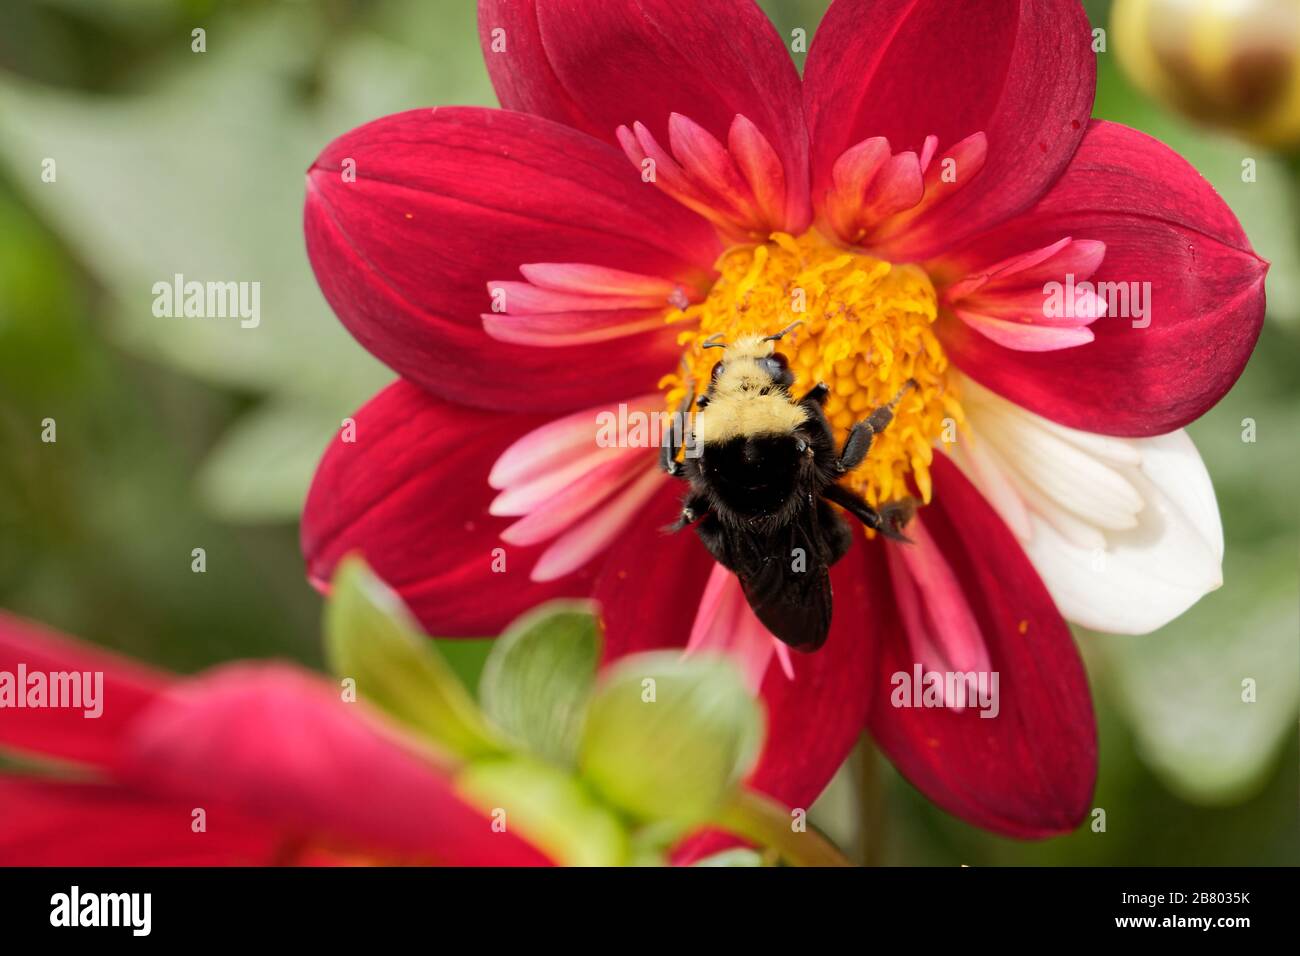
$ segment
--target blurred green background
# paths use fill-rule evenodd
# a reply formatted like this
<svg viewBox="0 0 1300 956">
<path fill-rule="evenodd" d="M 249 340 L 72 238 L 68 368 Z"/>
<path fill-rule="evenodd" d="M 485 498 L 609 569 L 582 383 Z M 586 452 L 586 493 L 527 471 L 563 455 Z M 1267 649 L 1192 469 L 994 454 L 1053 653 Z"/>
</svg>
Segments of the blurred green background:
<svg viewBox="0 0 1300 956">
<path fill-rule="evenodd" d="M 183 672 L 236 656 L 285 656 L 319 666 L 319 600 L 304 582 L 296 539 L 296 514 L 316 460 L 339 421 L 392 377 L 343 332 L 314 286 L 299 229 L 304 170 L 330 138 L 369 119 L 415 106 L 495 103 L 479 53 L 472 0 L 330 0 L 273 3 L 184 0 L 7 0 L 0 4 L 0 606 Z M 814 819 L 863 861 L 910 864 L 1274 864 L 1300 861 L 1296 717 L 1300 688 L 1300 588 L 1297 581 L 1296 435 L 1300 433 L 1300 264 L 1296 160 L 1190 125 L 1133 91 L 1109 51 L 1100 55 L 1096 115 L 1147 130 L 1191 159 L 1237 211 L 1260 254 L 1271 260 L 1268 324 L 1242 381 L 1218 408 L 1191 428 L 1215 481 L 1227 534 L 1226 585 L 1164 631 L 1139 639 L 1080 634 L 1096 695 L 1101 729 L 1101 775 L 1095 805 L 1106 810 L 1106 829 L 1030 845 L 988 836 L 934 809 L 864 746 L 814 810 Z M 189 277 L 256 279 L 262 283 L 262 325 L 252 332 L 231 321 L 156 319 L 151 284 L 178 271 Z M 814 30 L 828 0 L 764 0 L 780 31 Z M 481 665 L 483 642 L 442 642 L 468 680 Z M 1242 676 L 1258 680 L 1258 702 L 1240 702 Z M 1094 25 L 1108 25 L 1108 3 L 1089 3 Z M 191 572 L 191 551 L 206 549 L 207 573 Z M 206 53 L 191 52 L 193 28 L 206 29 Z M 57 443 L 40 441 L 45 418 L 57 421 Z M 1241 181 L 1244 158 L 1257 160 L 1256 182 Z M 41 180 L 46 157 L 56 160 L 56 182 Z M 1242 443 L 1246 418 L 1256 422 L 1257 442 Z"/>
</svg>

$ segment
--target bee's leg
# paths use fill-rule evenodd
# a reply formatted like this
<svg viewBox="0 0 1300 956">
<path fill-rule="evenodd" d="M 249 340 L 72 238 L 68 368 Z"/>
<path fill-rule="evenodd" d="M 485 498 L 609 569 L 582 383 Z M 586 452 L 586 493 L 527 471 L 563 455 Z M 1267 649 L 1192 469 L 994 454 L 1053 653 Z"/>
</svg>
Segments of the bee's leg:
<svg viewBox="0 0 1300 956">
<path fill-rule="evenodd" d="M 835 462 L 835 470 L 841 474 L 847 473 L 860 465 L 866 459 L 876 432 L 868 419 L 854 423 L 842 447 L 838 458 Z"/>
<path fill-rule="evenodd" d="M 702 518 L 708 514 L 708 503 L 704 496 L 693 494 L 687 497 L 683 504 L 682 509 L 676 522 L 662 529 L 667 533 L 675 533 L 680 531 Z"/>
<path fill-rule="evenodd" d="M 887 504 L 878 509 L 873 508 L 856 493 L 840 485 L 832 484 L 822 493 L 825 499 L 839 505 L 862 522 L 867 527 L 879 532 L 886 537 L 900 542 L 911 543 L 910 539 L 902 534 L 902 530 L 915 514 L 915 500 L 910 498 Z"/>
<path fill-rule="evenodd" d="M 852 427 L 841 451 L 836 467 L 842 473 L 853 470 L 867 458 L 874 436 L 883 432 L 892 421 L 895 408 L 905 393 L 916 384 L 910 378 L 890 402 L 877 408 L 865 419 L 857 423 Z"/>
<path fill-rule="evenodd" d="M 800 399 L 798 404 L 812 404 L 819 408 L 824 407 L 829 396 L 830 390 L 828 385 L 824 382 L 818 382 Z"/>
<path fill-rule="evenodd" d="M 886 537 L 904 543 L 914 543 L 902 531 L 915 515 L 917 504 L 915 499 L 909 497 L 899 501 L 891 502 L 880 507 L 877 511 L 881 521 L 881 533 Z"/>
<path fill-rule="evenodd" d="M 859 466 L 867 457 L 874 437 L 884 431 L 893 419 L 893 404 L 878 407 L 865 419 L 856 423 L 851 429 L 840 452 L 837 468 L 841 473 L 848 472 Z"/>
<path fill-rule="evenodd" d="M 685 442 L 689 419 L 690 408 L 695 399 L 694 391 L 688 390 L 676 412 L 670 419 L 666 434 L 661 445 L 660 464 L 663 471 L 671 477 L 685 478 L 685 466 L 676 459 L 683 446 L 679 441 Z"/>
<path fill-rule="evenodd" d="M 796 404 L 807 412 L 807 423 L 798 430 L 797 435 L 808 442 L 812 447 L 811 452 L 801 446 L 800 451 L 806 451 L 820 462 L 834 462 L 836 458 L 834 434 L 823 407 L 829 395 L 829 388 L 823 383 L 818 383 L 802 398 Z"/>
</svg>

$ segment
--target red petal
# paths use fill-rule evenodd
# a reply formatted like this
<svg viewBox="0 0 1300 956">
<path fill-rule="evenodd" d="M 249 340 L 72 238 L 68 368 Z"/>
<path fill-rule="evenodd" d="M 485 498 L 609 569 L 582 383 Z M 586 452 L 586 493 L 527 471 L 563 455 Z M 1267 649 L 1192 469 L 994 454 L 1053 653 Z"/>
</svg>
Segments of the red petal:
<svg viewBox="0 0 1300 956">
<path fill-rule="evenodd" d="M 1077 0 L 990 0 L 980 4 L 978 15 L 956 13 L 950 0 L 835 0 L 819 27 L 805 67 L 805 103 L 813 144 L 814 198 L 822 197 L 830 186 L 832 165 L 847 149 L 873 136 L 887 137 L 894 151 L 923 151 L 927 135 L 936 134 L 941 154 L 976 132 L 987 134 L 988 158 L 972 182 L 934 205 L 879 247 L 899 260 L 930 256 L 1032 204 L 1061 173 L 1082 136 L 1094 100 L 1095 72 L 1088 22 Z"/>
<path fill-rule="evenodd" d="M 343 702 L 337 687 L 292 666 L 235 664 L 174 687 L 139 719 L 121 775 L 151 791 L 206 806 L 208 800 L 236 808 L 304 840 L 399 860 L 430 861 L 451 865 L 536 865 L 548 862 L 540 853 L 511 833 L 493 832 L 490 818 L 460 800 L 446 771 L 415 750 L 388 725 L 373 717 L 365 704 Z"/>
<path fill-rule="evenodd" d="M 945 707 L 894 707 L 892 675 L 912 674 L 917 658 L 896 616 L 878 615 L 882 627 L 869 727 L 881 748 L 908 779 L 938 805 L 976 825 L 1022 839 L 1043 837 L 1072 830 L 1088 813 L 1097 769 L 1096 729 L 1086 676 L 1069 630 L 1011 532 L 963 475 L 941 454 L 933 462 L 934 503 L 924 510 L 925 526 L 964 589 L 966 601 L 980 627 L 992 668 L 999 675 L 998 716 L 986 719 L 973 707 L 959 712 Z"/>
<path fill-rule="evenodd" d="M 808 152 L 797 70 L 778 33 L 752 0 L 712 0 L 703 4 L 676 0 L 602 0 L 598 3 L 575 3 L 571 0 L 479 0 L 480 34 L 489 71 L 502 106 L 567 123 L 613 145 L 618 127 L 640 121 L 660 143 L 668 143 L 668 118 L 673 111 L 690 117 L 724 144 L 736 114 L 747 116 L 779 154 L 784 168 L 791 211 L 806 203 Z M 504 29 L 505 52 L 492 51 L 493 29 Z"/>
<path fill-rule="evenodd" d="M 1158 435 L 1182 427 L 1216 404 L 1238 378 L 1257 341 L 1265 311 L 1264 280 L 1267 267 L 1253 252 L 1232 211 L 1190 165 L 1158 141 L 1115 123 L 1093 123 L 1067 172 L 1033 209 L 972 242 L 936 265 L 939 273 L 956 276 L 974 273 L 982 266 L 1056 242 L 1064 236 L 1104 242 L 1105 254 L 1092 282 L 1151 283 L 1147 328 L 1134 327 L 1135 319 L 1109 313 L 1089 326 L 1094 342 L 1053 352 L 1025 353 L 1003 348 L 949 317 L 939 327 L 946 350 L 967 375 L 1030 410 L 1080 430 L 1123 436 Z"/>
<path fill-rule="evenodd" d="M 266 865 L 288 861 L 285 854 L 292 849 L 281 830 L 206 801 L 208 831 L 193 831 L 195 802 L 153 796 L 110 784 L 75 783 L 0 776 L 0 818 L 7 824 L 0 828 L 0 866 L 237 866 Z"/>
<path fill-rule="evenodd" d="M 405 377 L 459 403 L 511 409 L 526 390 L 532 410 L 563 410 L 650 389 L 677 363 L 676 332 L 666 326 L 629 337 L 616 350 L 589 344 L 542 348 L 496 341 L 484 331 L 481 315 L 493 309 L 488 283 L 520 281 L 523 264 L 550 263 L 599 266 L 696 286 L 706 279 L 719 249 L 716 235 L 708 224 L 643 181 L 619 151 L 572 130 L 539 118 L 471 107 L 412 111 L 372 122 L 337 139 L 327 147 L 309 171 L 305 216 L 307 247 L 321 289 L 339 317 L 364 346 Z"/>
<path fill-rule="evenodd" d="M 715 562 L 691 529 L 672 534 L 662 531 L 679 515 L 684 486 L 668 484 L 623 532 L 622 536 L 609 550 L 592 589 L 592 597 L 599 603 L 606 634 L 605 656 L 606 662 L 636 652 L 686 646 L 705 585 Z"/>
<path fill-rule="evenodd" d="M 448 404 L 403 381 L 382 391 L 356 414 L 355 442 L 347 442 L 345 432 L 333 439 L 313 480 L 303 515 L 302 546 L 310 576 L 320 587 L 327 585 L 340 558 L 358 550 L 382 578 L 397 590 L 430 632 L 438 636 L 490 636 L 498 633 L 521 612 L 550 597 L 585 594 L 584 571 L 545 585 L 530 581 L 530 568 L 548 544 L 516 548 L 504 545 L 498 535 L 516 519 L 488 514 L 496 494 L 487 477 L 502 452 L 522 435 L 545 423 L 545 418 L 476 410 Z M 493 571 L 496 548 L 504 548 L 505 571 Z"/>
<path fill-rule="evenodd" d="M 93 718 L 85 716 L 85 709 L 67 708 L 0 709 L 0 745 L 54 758 L 103 766 L 113 762 L 124 727 L 171 681 L 170 676 L 0 611 L 0 671 L 16 675 L 20 664 L 25 665 L 27 673 L 74 672 L 103 672 L 101 715 Z"/>
</svg>

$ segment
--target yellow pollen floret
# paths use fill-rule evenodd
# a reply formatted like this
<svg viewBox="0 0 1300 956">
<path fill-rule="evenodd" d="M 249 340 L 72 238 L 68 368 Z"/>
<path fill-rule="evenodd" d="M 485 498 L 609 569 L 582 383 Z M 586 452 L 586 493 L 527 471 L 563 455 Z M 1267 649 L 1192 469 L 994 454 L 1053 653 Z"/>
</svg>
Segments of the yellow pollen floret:
<svg viewBox="0 0 1300 956">
<path fill-rule="evenodd" d="M 845 480 L 874 506 L 918 494 L 927 503 L 931 496 L 930 466 L 938 439 L 954 440 L 964 422 L 947 359 L 933 329 L 937 317 L 936 294 L 926 273 L 914 265 L 896 265 L 834 246 L 814 230 L 797 237 L 775 232 L 765 244 L 730 248 L 717 262 L 719 277 L 703 302 L 667 312 L 666 321 L 684 326 L 677 340 L 684 348 L 684 369 L 661 380 L 670 412 L 684 398 L 687 380 L 699 391 L 708 383 L 713 364 L 726 358 L 723 350 L 701 348 L 710 336 L 733 342 L 746 335 L 770 335 L 801 319 L 802 323 L 775 346 L 786 356 L 797 380 L 791 391 L 797 398 L 821 381 L 831 390 L 824 410 L 840 443 L 853 425 L 896 397 L 910 379 L 916 383 L 899 400 L 892 423 L 874 441 L 866 461 Z"/>
</svg>

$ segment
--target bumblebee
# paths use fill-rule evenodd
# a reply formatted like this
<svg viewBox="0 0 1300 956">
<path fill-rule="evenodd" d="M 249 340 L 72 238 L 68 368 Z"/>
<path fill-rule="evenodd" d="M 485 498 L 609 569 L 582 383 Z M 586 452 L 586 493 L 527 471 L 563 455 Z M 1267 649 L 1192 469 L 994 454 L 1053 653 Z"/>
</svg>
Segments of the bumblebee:
<svg viewBox="0 0 1300 956">
<path fill-rule="evenodd" d="M 692 526 L 712 557 L 737 576 L 750 607 L 771 633 L 795 649 L 812 652 L 824 645 L 833 615 L 830 568 L 846 554 L 853 532 L 832 505 L 837 505 L 864 525 L 889 538 L 906 542 L 903 529 L 914 513 L 916 503 L 910 498 L 876 509 L 839 481 L 867 458 L 873 438 L 891 423 L 895 406 L 914 382 L 909 381 L 892 401 L 855 424 L 839 448 L 824 410 L 830 388 L 821 382 L 797 400 L 790 392 L 795 377 L 776 346 L 798 323 L 771 336 L 746 336 L 730 344 L 711 337 L 703 347 L 724 349 L 724 358 L 713 366 L 707 390 L 697 397 L 690 385 L 660 453 L 663 471 L 690 484 L 679 518 L 667 531 L 676 532 Z M 684 427 L 693 406 L 696 414 L 688 429 Z"/>
</svg>

